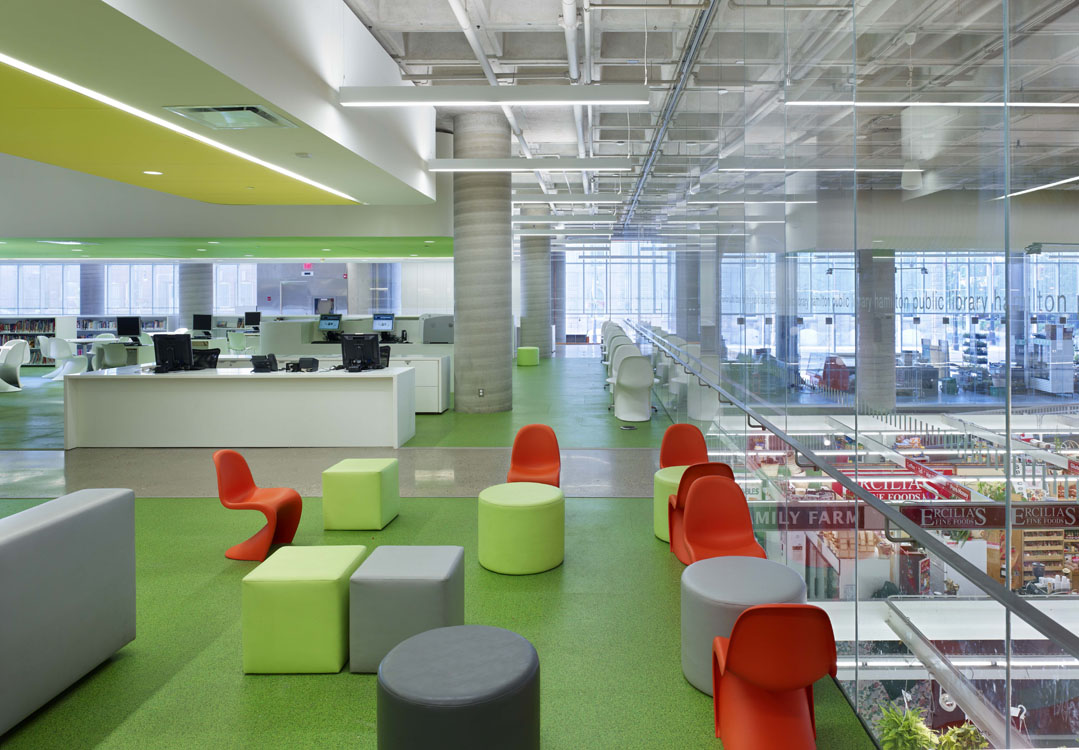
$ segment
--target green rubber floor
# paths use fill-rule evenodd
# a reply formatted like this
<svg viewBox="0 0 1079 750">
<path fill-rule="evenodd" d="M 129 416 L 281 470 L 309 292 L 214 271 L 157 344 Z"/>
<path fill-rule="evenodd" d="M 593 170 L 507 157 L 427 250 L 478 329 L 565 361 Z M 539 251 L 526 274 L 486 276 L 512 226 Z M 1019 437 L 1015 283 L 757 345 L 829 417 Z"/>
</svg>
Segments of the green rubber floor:
<svg viewBox="0 0 1079 750">
<path fill-rule="evenodd" d="M 0 450 L 64 450 L 63 384 L 41 378 L 55 368 L 33 367 L 22 367 L 20 374 L 23 390 L 0 393 Z"/>
<path fill-rule="evenodd" d="M 570 449 L 605 448 L 658 448 L 664 431 L 671 424 L 663 412 L 654 414 L 650 422 L 628 423 L 617 420 L 607 408 L 611 398 L 604 388 L 606 375 L 596 347 L 596 357 L 558 357 L 541 360 L 537 367 L 513 367 L 513 411 L 492 414 L 463 414 L 450 411 L 440 415 L 416 415 L 416 436 L 405 447 L 510 447 L 518 428 L 531 423 L 548 423 L 555 431 L 561 447 Z"/>
<path fill-rule="evenodd" d="M 376 748 L 376 679 L 374 675 L 243 675 L 241 671 L 240 579 L 256 565 L 226 560 L 222 551 L 257 530 L 261 515 L 225 510 L 216 499 L 143 499 L 136 502 L 138 636 L 134 642 L 0 740 L 5 750 L 93 748 L 214 748 Z M 322 531 L 320 499 L 308 498 L 295 544 L 458 544 L 465 547 L 466 621 L 504 627 L 524 635 L 537 647 L 542 667 L 542 729 L 544 749 L 715 748 L 711 699 L 688 685 L 681 674 L 679 642 L 679 564 L 651 533 L 651 499 L 572 499 L 567 502 L 566 561 L 560 568 L 536 576 L 501 576 L 482 569 L 476 560 L 476 500 L 404 498 L 402 515 L 381 532 Z M 819 748 L 858 750 L 874 747 L 834 683 L 826 678 L 815 687 Z M 41 501 L 0 500 L 0 517 Z"/>
</svg>

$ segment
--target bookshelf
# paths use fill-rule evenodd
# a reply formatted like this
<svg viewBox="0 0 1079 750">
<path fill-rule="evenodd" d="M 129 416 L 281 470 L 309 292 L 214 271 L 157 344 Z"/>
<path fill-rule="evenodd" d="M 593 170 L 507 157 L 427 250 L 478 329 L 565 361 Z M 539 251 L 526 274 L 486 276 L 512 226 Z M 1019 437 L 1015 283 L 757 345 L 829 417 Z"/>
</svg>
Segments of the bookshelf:
<svg viewBox="0 0 1079 750">
<path fill-rule="evenodd" d="M 79 316 L 76 324 L 77 337 L 87 337 L 102 333 L 116 333 L 116 316 L 112 316 Z M 167 316 L 161 315 L 159 316 L 140 316 L 142 329 L 148 332 L 167 331 Z"/>
<path fill-rule="evenodd" d="M 37 344 L 37 336 L 72 338 L 76 337 L 76 323 L 75 316 L 0 316 L 0 346 L 14 339 L 26 339 L 30 348 L 30 365 L 51 365 L 54 361 L 43 356 Z"/>
</svg>

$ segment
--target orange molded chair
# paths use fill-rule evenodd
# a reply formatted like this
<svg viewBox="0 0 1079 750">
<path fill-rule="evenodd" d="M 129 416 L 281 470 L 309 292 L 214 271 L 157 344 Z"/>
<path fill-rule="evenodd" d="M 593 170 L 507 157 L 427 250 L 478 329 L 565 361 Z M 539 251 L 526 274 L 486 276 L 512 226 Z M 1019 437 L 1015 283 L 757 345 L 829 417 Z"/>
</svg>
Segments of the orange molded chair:
<svg viewBox="0 0 1079 750">
<path fill-rule="evenodd" d="M 690 465 L 680 479 L 677 493 L 669 496 L 668 518 L 669 524 L 669 535 L 671 551 L 684 564 L 690 564 L 689 554 L 685 544 L 683 521 L 686 501 L 690 487 L 697 479 L 707 476 L 721 476 L 734 480 L 734 472 L 728 464 L 717 462 Z"/>
<path fill-rule="evenodd" d="M 689 465 L 708 462 L 708 454 L 705 439 L 700 429 L 694 425 L 686 424 L 674 424 L 666 429 L 662 441 L 660 451 L 660 468 Z"/>
<path fill-rule="evenodd" d="M 507 482 L 531 482 L 547 484 L 560 487 L 560 454 L 556 435 L 551 427 L 541 424 L 531 424 L 521 428 L 516 435 L 511 454 L 511 466 L 507 476 Z"/>
<path fill-rule="evenodd" d="M 219 450 L 213 456 L 218 478 L 219 497 L 225 508 L 258 510 L 264 514 L 267 522 L 265 526 L 249 539 L 228 549 L 224 556 L 236 560 L 261 561 L 266 558 L 271 545 L 292 543 L 302 512 L 302 499 L 295 490 L 287 488 L 259 488 L 255 484 L 247 464 L 242 455 L 232 450 Z"/>
<path fill-rule="evenodd" d="M 709 558 L 725 556 L 740 556 L 766 558 L 766 554 L 754 537 L 752 522 L 745 497 L 738 485 L 731 479 L 720 476 L 707 476 L 693 481 L 688 490 L 683 521 L 683 536 L 690 563 Z"/>
<path fill-rule="evenodd" d="M 820 607 L 804 604 L 766 604 L 749 607 L 736 620 L 729 638 L 717 637 L 713 643 L 713 678 L 716 737 L 722 738 L 724 750 L 809 750 L 817 748 L 812 684 L 826 675 L 837 676 L 837 660 L 834 634 L 827 614 Z"/>
</svg>

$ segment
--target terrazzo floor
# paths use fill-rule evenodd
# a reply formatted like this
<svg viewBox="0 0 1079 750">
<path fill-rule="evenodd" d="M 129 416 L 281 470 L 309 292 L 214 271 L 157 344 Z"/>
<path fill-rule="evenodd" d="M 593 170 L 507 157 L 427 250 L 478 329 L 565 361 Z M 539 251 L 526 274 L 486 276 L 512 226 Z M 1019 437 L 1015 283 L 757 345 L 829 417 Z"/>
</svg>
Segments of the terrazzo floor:
<svg viewBox="0 0 1079 750">
<path fill-rule="evenodd" d="M 256 565 L 226 560 L 222 550 L 253 532 L 262 523 L 260 514 L 227 511 L 214 499 L 139 499 L 136 504 L 138 638 L 100 667 L 0 740 L 6 750 L 204 748 L 374 748 L 376 744 L 375 676 L 367 674 L 244 676 L 241 671 L 240 579 Z M 713 735 L 711 699 L 690 686 L 681 675 L 679 655 L 679 578 L 683 567 L 651 533 L 651 499 L 570 499 L 567 503 L 566 562 L 559 568 L 536 576 L 501 576 L 482 569 L 476 560 L 475 499 L 404 499 L 401 516 L 380 532 L 322 531 L 320 499 L 307 497 L 295 544 L 458 544 L 465 547 L 466 622 L 506 627 L 532 640 L 541 658 L 542 743 L 545 750 L 596 748 L 722 748 Z M 836 686 L 827 678 L 815 686 L 819 748 L 855 750 L 874 747 Z M 0 517 L 41 501 L 0 500 Z"/>
</svg>

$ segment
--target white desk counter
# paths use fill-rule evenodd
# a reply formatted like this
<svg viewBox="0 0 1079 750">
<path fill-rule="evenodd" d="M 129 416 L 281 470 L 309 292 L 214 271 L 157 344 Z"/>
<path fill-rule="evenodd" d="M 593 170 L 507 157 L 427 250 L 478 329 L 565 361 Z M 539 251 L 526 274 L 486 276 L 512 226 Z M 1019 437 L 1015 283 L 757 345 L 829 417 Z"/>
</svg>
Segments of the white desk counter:
<svg viewBox="0 0 1079 750">
<path fill-rule="evenodd" d="M 415 369 L 396 367 L 361 373 L 339 371 L 304 373 L 254 373 L 248 368 L 238 368 L 155 374 L 151 368 L 127 367 L 65 376 L 65 449 L 88 447 L 400 447 L 415 434 Z"/>
</svg>

